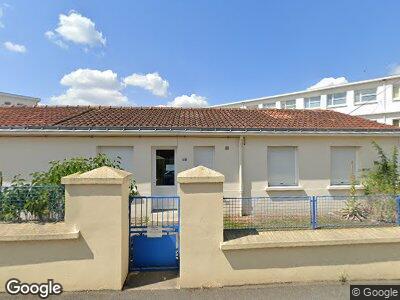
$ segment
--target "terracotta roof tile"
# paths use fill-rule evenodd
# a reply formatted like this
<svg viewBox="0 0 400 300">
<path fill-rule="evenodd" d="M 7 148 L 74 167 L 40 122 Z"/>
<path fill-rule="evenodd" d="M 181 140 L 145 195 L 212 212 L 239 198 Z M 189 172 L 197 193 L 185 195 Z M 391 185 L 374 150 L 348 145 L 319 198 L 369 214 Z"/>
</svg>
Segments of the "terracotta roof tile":
<svg viewBox="0 0 400 300">
<path fill-rule="evenodd" d="M 0 126 L 3 127 L 31 126 L 42 126 L 53 125 L 61 121 L 66 120 L 71 117 L 76 116 L 83 112 L 88 111 L 88 107 L 42 107 L 0 107 Z"/>
<path fill-rule="evenodd" d="M 151 128 L 164 129 L 188 129 L 269 130 L 379 130 L 385 131 L 389 130 L 396 131 L 400 129 L 396 127 L 382 124 L 359 117 L 351 116 L 330 110 L 295 110 L 273 109 L 248 109 L 226 108 L 203 108 L 193 109 L 146 107 L 124 107 L 120 108 L 114 107 L 9 107 L 0 109 L 0 127 L 48 127 L 75 128 L 79 127 L 86 128 L 102 127 L 111 128 L 137 128 L 147 129 Z"/>
</svg>

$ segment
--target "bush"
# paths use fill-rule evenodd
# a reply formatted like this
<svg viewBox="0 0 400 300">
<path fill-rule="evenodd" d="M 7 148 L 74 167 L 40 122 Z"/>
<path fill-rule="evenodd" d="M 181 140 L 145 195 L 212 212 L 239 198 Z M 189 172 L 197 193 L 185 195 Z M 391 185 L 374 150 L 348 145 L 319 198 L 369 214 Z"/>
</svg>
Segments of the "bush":
<svg viewBox="0 0 400 300">
<path fill-rule="evenodd" d="M 45 171 L 32 173 L 32 181 L 29 183 L 17 176 L 12 181 L 11 186 L 0 188 L 0 221 L 11 222 L 16 222 L 33 220 L 44 221 L 59 221 L 63 219 L 64 211 L 64 191 L 61 185 L 61 178 L 76 173 L 83 173 L 103 166 L 107 166 L 119 169 L 122 169 L 120 159 L 116 160 L 112 160 L 102 153 L 96 156 L 88 158 L 82 157 L 77 157 L 60 161 L 51 161 L 49 170 Z M 133 179 L 130 186 L 130 195 L 137 195 L 137 187 Z"/>
<path fill-rule="evenodd" d="M 398 151 L 396 147 L 394 147 L 390 158 L 386 155 L 381 147 L 375 142 L 373 142 L 373 147 L 378 151 L 379 160 L 375 161 L 372 169 L 366 170 L 363 179 L 363 184 L 365 188 L 365 194 L 384 194 L 395 195 L 399 194 L 400 190 L 400 185 L 398 165 Z"/>
<path fill-rule="evenodd" d="M 112 160 L 104 154 L 98 154 L 97 156 L 88 158 L 84 157 L 78 157 L 67 159 L 62 160 L 64 161 L 50 161 L 50 167 L 48 171 L 38 172 L 32 173 L 32 185 L 60 185 L 62 177 L 77 173 L 82 173 L 101 167 L 106 166 L 118 169 L 122 169 L 120 159 L 119 157 L 117 160 Z M 136 184 L 133 179 L 130 186 L 130 195 L 137 195 L 137 189 Z"/>
</svg>

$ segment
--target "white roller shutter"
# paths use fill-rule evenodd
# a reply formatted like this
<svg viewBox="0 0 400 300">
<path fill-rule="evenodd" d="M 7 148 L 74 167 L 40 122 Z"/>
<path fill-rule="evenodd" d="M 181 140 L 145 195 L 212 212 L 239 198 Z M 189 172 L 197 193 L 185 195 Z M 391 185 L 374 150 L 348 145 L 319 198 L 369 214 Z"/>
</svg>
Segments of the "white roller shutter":
<svg viewBox="0 0 400 300">
<path fill-rule="evenodd" d="M 211 169 L 214 169 L 214 153 L 215 151 L 213 146 L 195 146 L 194 149 L 194 167 L 199 166 L 204 166 Z"/>
<path fill-rule="evenodd" d="M 351 176 L 353 173 L 356 174 L 356 147 L 349 147 L 331 147 L 331 185 L 347 185 L 351 183 Z"/>
<path fill-rule="evenodd" d="M 100 153 L 107 155 L 111 160 L 117 160 L 121 161 L 121 167 L 125 170 L 129 172 L 133 172 L 134 167 L 133 166 L 133 147 L 125 146 L 101 146 L 98 148 Z"/>
<path fill-rule="evenodd" d="M 268 186 L 297 186 L 297 176 L 296 153 L 296 147 L 281 147 L 274 146 L 272 147 L 268 147 L 267 160 Z"/>
</svg>

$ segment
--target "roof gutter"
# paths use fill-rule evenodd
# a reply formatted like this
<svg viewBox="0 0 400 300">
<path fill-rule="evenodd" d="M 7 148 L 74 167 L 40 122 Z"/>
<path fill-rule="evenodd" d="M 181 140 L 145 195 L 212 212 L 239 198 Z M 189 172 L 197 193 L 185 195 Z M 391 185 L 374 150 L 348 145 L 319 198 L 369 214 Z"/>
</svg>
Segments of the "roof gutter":
<svg viewBox="0 0 400 300">
<path fill-rule="evenodd" d="M 160 129 L 93 129 L 89 128 L 85 129 L 82 128 L 76 129 L 24 128 L 0 128 L 0 136 L 87 136 L 172 136 L 245 136 L 274 136 L 278 135 L 293 136 L 334 136 L 338 135 L 343 136 L 383 136 L 400 137 L 400 131 L 380 130 L 317 130 L 286 130 L 282 129 L 276 130 L 257 130 L 255 129 L 241 130 L 220 129 L 210 130 Z"/>
</svg>

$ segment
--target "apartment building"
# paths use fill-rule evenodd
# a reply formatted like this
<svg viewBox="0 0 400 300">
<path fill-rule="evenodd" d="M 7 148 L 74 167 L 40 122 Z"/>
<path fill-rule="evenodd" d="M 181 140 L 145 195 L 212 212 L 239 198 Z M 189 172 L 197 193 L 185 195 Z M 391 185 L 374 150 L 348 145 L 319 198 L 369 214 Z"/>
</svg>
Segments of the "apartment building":
<svg viewBox="0 0 400 300">
<path fill-rule="evenodd" d="M 289 109 L 329 109 L 355 116 L 359 116 L 382 123 L 393 125 L 400 126 L 400 75 L 392 76 L 373 79 L 314 89 L 309 89 L 302 91 L 239 101 L 214 106 L 216 107 L 249 108 L 266 108 Z"/>
<path fill-rule="evenodd" d="M 8 93 L 0 92 L 0 106 L 6 107 L 9 106 L 33 106 L 37 105 L 40 101 L 40 99 L 38 98 L 13 94 Z"/>
</svg>

